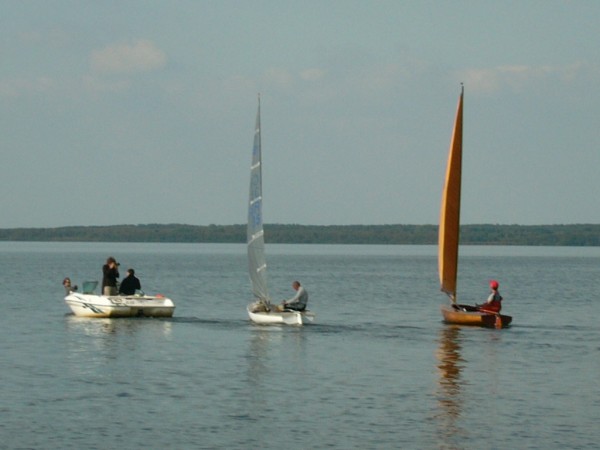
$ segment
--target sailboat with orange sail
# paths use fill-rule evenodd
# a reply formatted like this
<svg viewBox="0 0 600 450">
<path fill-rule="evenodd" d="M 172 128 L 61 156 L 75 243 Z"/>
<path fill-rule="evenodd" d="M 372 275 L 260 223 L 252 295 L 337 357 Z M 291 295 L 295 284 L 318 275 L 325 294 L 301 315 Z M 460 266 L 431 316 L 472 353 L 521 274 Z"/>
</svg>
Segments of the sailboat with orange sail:
<svg viewBox="0 0 600 450">
<path fill-rule="evenodd" d="M 441 311 L 445 322 L 454 324 L 469 325 L 500 328 L 508 326 L 513 317 L 481 310 L 476 306 L 460 304 L 457 301 L 457 285 L 461 194 L 462 164 L 463 113 L 464 88 L 462 86 L 458 104 L 447 164 L 446 175 L 442 199 L 440 218 L 438 242 L 438 261 L 441 290 L 450 297 L 450 305 L 441 305 Z"/>
</svg>

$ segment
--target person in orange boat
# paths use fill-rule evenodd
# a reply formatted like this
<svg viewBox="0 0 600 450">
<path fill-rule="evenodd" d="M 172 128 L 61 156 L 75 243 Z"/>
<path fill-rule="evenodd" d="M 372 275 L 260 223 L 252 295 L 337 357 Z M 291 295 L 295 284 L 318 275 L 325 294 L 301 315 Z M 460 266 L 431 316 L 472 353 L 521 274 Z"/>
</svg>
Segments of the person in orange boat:
<svg viewBox="0 0 600 450">
<path fill-rule="evenodd" d="M 485 304 L 478 305 L 479 310 L 483 312 L 496 313 L 500 313 L 502 307 L 501 303 L 503 299 L 499 292 L 499 283 L 495 280 L 490 280 L 490 286 L 491 292 Z"/>
</svg>

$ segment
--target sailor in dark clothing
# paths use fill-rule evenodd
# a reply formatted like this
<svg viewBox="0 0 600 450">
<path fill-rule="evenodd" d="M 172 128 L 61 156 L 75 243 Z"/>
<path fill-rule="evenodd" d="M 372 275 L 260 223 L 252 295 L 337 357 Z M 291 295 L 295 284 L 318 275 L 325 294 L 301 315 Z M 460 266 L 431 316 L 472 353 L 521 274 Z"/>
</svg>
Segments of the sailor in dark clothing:
<svg viewBox="0 0 600 450">
<path fill-rule="evenodd" d="M 133 268 L 127 269 L 127 277 L 123 279 L 120 285 L 119 293 L 123 295 L 134 295 L 137 290 L 141 290 L 141 284 L 138 278 L 135 276 L 135 272 Z"/>
</svg>

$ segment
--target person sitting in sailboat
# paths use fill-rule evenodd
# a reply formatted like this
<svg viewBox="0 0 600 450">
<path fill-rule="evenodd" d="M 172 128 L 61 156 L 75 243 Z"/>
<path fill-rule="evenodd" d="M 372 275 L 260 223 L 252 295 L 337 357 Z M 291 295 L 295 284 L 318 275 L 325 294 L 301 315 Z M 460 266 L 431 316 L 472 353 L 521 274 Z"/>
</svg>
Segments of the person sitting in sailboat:
<svg viewBox="0 0 600 450">
<path fill-rule="evenodd" d="M 296 290 L 295 296 L 290 299 L 283 301 L 281 305 L 282 309 L 288 309 L 298 311 L 304 311 L 306 308 L 308 300 L 308 294 L 305 288 L 301 285 L 299 281 L 294 281 L 292 284 L 293 289 Z"/>
<path fill-rule="evenodd" d="M 492 313 L 499 313 L 502 307 L 501 303 L 503 299 L 499 292 L 499 283 L 495 280 L 490 280 L 490 286 L 491 292 L 486 302 L 481 305 L 477 305 L 480 311 Z"/>
</svg>

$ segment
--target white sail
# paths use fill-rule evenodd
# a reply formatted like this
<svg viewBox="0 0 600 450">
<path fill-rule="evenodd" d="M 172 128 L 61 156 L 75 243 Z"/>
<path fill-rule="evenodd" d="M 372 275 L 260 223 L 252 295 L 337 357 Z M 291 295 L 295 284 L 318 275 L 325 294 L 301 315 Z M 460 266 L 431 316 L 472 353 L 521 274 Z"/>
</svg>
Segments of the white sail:
<svg viewBox="0 0 600 450">
<path fill-rule="evenodd" d="M 264 241 L 263 218 L 262 205 L 263 201 L 262 192 L 262 173 L 260 111 L 260 97 L 257 111 L 250 177 L 247 234 L 247 246 L 249 269 L 249 273 L 252 285 L 253 294 L 258 300 L 266 305 L 270 303 L 267 286 L 265 248 Z"/>
</svg>

